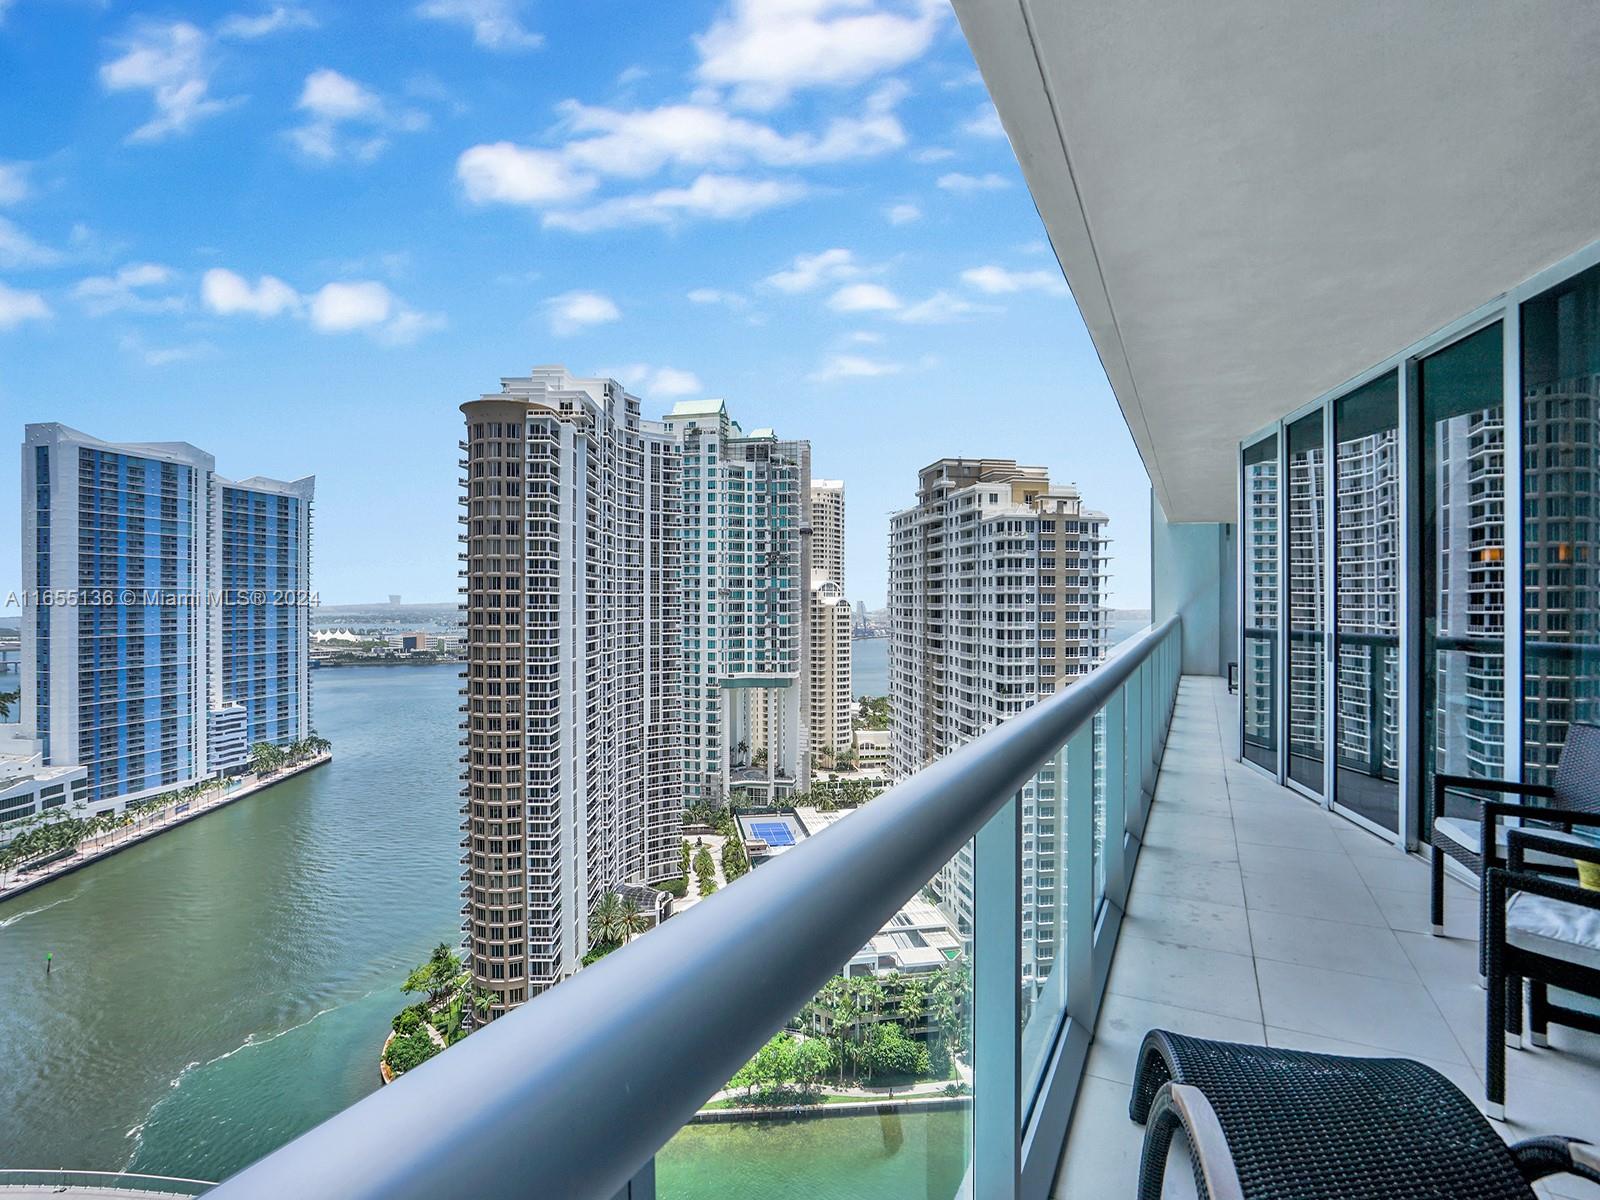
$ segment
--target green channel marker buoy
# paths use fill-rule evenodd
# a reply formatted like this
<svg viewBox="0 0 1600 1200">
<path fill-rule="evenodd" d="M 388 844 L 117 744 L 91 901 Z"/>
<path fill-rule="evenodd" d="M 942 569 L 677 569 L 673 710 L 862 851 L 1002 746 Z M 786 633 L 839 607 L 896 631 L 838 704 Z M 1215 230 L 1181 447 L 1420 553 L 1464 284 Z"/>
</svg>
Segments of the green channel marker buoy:
<svg viewBox="0 0 1600 1200">
<path fill-rule="evenodd" d="M 53 958 L 53 952 L 47 952 L 46 960 L 47 970 L 47 976 L 51 973 L 52 962 Z"/>
</svg>

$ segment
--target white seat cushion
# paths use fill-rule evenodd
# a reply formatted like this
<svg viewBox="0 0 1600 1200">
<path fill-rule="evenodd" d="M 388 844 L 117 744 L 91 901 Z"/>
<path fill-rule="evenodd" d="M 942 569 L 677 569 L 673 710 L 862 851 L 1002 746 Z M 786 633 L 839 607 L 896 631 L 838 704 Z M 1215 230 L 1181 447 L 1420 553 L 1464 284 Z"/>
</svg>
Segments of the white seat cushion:
<svg viewBox="0 0 1600 1200">
<path fill-rule="evenodd" d="M 1441 836 L 1465 848 L 1475 855 L 1480 855 L 1481 827 L 1479 820 L 1455 817 L 1442 817 L 1434 820 L 1435 837 Z M 1524 860 L 1527 865 L 1541 867 L 1560 867 L 1570 871 L 1573 866 L 1573 859 L 1549 854 L 1536 850 L 1524 850 Z M 1541 836 L 1593 847 L 1597 840 L 1591 835 L 1540 827 L 1537 831 Z M 1497 851 L 1499 860 L 1503 863 L 1506 859 L 1508 826 L 1502 821 L 1497 824 Z"/>
<path fill-rule="evenodd" d="M 1520 892 L 1512 895 L 1506 907 L 1506 937 L 1509 944 L 1526 951 L 1600 970 L 1600 909 Z"/>
</svg>

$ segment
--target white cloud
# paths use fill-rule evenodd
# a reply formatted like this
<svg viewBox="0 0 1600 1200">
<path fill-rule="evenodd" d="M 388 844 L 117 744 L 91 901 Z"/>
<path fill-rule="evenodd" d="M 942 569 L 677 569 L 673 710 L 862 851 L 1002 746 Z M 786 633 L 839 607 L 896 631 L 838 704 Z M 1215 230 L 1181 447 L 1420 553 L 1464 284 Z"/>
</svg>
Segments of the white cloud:
<svg viewBox="0 0 1600 1200">
<path fill-rule="evenodd" d="M 322 332 L 345 332 L 380 325 L 389 320 L 396 309 L 394 296 L 385 285 L 374 281 L 336 282 L 325 285 L 310 298 L 310 319 L 313 327 Z"/>
<path fill-rule="evenodd" d="M 0 162 L 0 204 L 14 204 L 24 199 L 32 192 L 28 176 L 32 165 L 24 162 Z"/>
<path fill-rule="evenodd" d="M 846 337 L 846 341 L 853 344 L 876 345 L 884 342 L 884 335 L 875 331 L 863 331 L 854 331 Z"/>
<path fill-rule="evenodd" d="M 10 330 L 29 320 L 46 320 L 53 316 L 52 311 L 40 293 L 13 289 L 0 282 L 0 331 Z"/>
<path fill-rule="evenodd" d="M 471 29 L 475 43 L 483 48 L 499 51 L 513 51 L 535 48 L 543 43 L 542 35 L 524 28 L 519 13 L 521 6 L 516 0 L 424 0 L 415 10 L 419 17 L 463 25 Z"/>
<path fill-rule="evenodd" d="M 847 378 L 870 378 L 888 376 L 902 373 L 905 369 L 905 363 L 873 359 L 856 355 L 842 354 L 829 357 L 809 378 L 816 382 L 829 382 Z"/>
<path fill-rule="evenodd" d="M 1010 186 L 1010 182 L 999 174 L 989 173 L 979 176 L 956 172 L 943 175 L 938 178 L 937 187 L 958 194 L 968 194 L 980 191 L 1000 190 Z"/>
<path fill-rule="evenodd" d="M 375 118 L 382 112 L 382 104 L 376 95 L 357 82 L 333 70 L 324 68 L 307 75 L 297 107 L 310 113 L 315 117 L 334 121 Z"/>
<path fill-rule="evenodd" d="M 902 302 L 892 291 L 878 284 L 856 283 L 839 288 L 828 300 L 828 307 L 837 312 L 891 312 L 902 308 Z"/>
<path fill-rule="evenodd" d="M 727 12 L 695 39 L 701 60 L 696 74 L 703 84 L 732 88 L 735 101 L 745 107 L 770 109 L 786 101 L 795 91 L 813 87 L 854 85 L 916 60 L 929 48 L 945 17 L 946 5 L 933 0 L 733 0 Z"/>
<path fill-rule="evenodd" d="M 895 314 L 895 319 L 908 324 L 938 324 L 954 322 L 968 316 L 998 311 L 992 306 L 978 305 L 940 289 L 921 302 L 907 306 Z"/>
<path fill-rule="evenodd" d="M 993 295 L 1014 293 L 1026 290 L 1031 290 L 1057 294 L 1066 294 L 1068 289 L 1064 279 L 1059 271 L 1044 269 L 1028 271 L 1011 271 L 996 265 L 985 265 L 963 271 L 960 276 L 963 281 L 983 292 Z"/>
<path fill-rule="evenodd" d="M 181 311 L 185 306 L 184 298 L 170 294 L 151 294 L 157 289 L 164 288 L 173 282 L 175 274 L 171 268 L 161 264 L 145 262 L 126 264 L 113 275 L 88 277 L 79 282 L 73 290 L 73 297 L 92 315 L 98 316 L 115 311 L 150 313 Z"/>
<path fill-rule="evenodd" d="M 158 141 L 169 136 L 187 133 L 202 121 L 224 110 L 237 101 L 216 99 L 208 95 L 210 83 L 209 40 L 206 34 L 189 22 L 143 23 L 121 45 L 122 55 L 101 65 L 99 76 L 106 91 L 149 91 L 155 110 L 151 119 L 133 131 L 126 140 L 132 143 Z"/>
<path fill-rule="evenodd" d="M 692 303 L 702 305 L 720 305 L 736 310 L 746 309 L 749 305 L 749 300 L 739 293 L 706 287 L 691 289 L 685 296 Z"/>
<path fill-rule="evenodd" d="M 797 256 L 790 267 L 768 276 L 764 282 L 790 294 L 812 291 L 826 283 L 843 281 L 859 276 L 862 272 L 851 251 L 841 248 L 834 248 L 814 254 Z"/>
<path fill-rule="evenodd" d="M 254 40 L 281 32 L 318 28 L 318 22 L 309 11 L 295 6 L 279 4 L 257 15 L 234 14 L 221 21 L 216 28 L 216 37 L 232 40 Z"/>
<path fill-rule="evenodd" d="M 428 115 L 418 110 L 392 111 L 382 98 L 360 83 L 336 71 L 324 68 L 312 72 L 306 79 L 296 108 L 309 115 L 306 124 L 287 131 L 290 138 L 305 156 L 324 163 L 346 158 L 369 163 L 388 146 L 388 131 L 416 132 L 428 126 Z M 358 126 L 359 132 L 346 133 L 346 125 Z"/>
<path fill-rule="evenodd" d="M 628 366 L 605 368 L 596 373 L 602 377 L 617 379 L 632 391 L 641 393 L 648 397 L 677 398 L 704 392 L 703 384 L 693 372 L 667 366 L 653 367 L 647 364 L 632 364 Z"/>
<path fill-rule="evenodd" d="M 58 252 L 38 242 L 7 218 L 0 217 L 0 268 L 25 268 L 49 266 L 59 261 L 61 256 Z"/>
<path fill-rule="evenodd" d="M 599 182 L 593 175 L 572 170 L 560 154 L 552 151 L 525 147 L 504 141 L 475 146 L 460 154 L 455 172 L 469 200 L 477 204 L 499 203 L 540 207 L 571 202 L 589 194 Z"/>
<path fill-rule="evenodd" d="M 650 391 L 657 395 L 665 397 L 679 397 L 703 391 L 703 385 L 694 373 L 669 367 L 662 367 L 655 372 L 648 386 Z"/>
<path fill-rule="evenodd" d="M 920 164 L 928 164 L 945 161 L 955 157 L 955 151 L 945 147 L 927 147 L 917 152 L 912 156 L 914 161 Z"/>
<path fill-rule="evenodd" d="M 253 286 L 243 277 L 233 271 L 221 268 L 214 268 L 205 272 L 202 281 L 202 301 L 207 309 L 220 315 L 248 314 L 260 317 L 272 317 L 284 312 L 299 311 L 302 297 L 282 280 L 270 275 L 262 275 Z"/>
<path fill-rule="evenodd" d="M 713 104 L 679 103 L 649 109 L 621 110 L 567 101 L 559 107 L 569 131 L 583 136 L 565 145 L 564 156 L 576 165 L 602 174 L 642 178 L 667 166 L 731 169 L 752 162 L 767 166 L 792 167 L 839 162 L 876 156 L 902 147 L 906 141 L 905 131 L 891 110 L 893 97 L 887 97 L 863 117 L 834 118 L 820 133 L 780 134 L 771 126 L 734 115 Z"/>
<path fill-rule="evenodd" d="M 892 225 L 899 225 L 917 221 L 921 218 L 922 212 L 916 205 L 908 203 L 898 203 L 888 207 L 885 211 L 886 218 Z"/>
<path fill-rule="evenodd" d="M 546 213 L 543 224 L 575 232 L 591 232 L 630 226 L 650 225 L 673 226 L 688 218 L 736 220 L 800 199 L 808 189 L 793 181 L 751 179 L 743 177 L 708 173 L 699 175 L 690 185 L 618 197 L 600 202 L 588 208 Z"/>
<path fill-rule="evenodd" d="M 305 297 L 284 281 L 268 274 L 260 277 L 255 285 L 231 270 L 215 268 L 206 272 L 202 280 L 202 300 L 209 310 L 220 315 L 248 314 L 266 318 L 286 314 L 306 316 L 313 328 L 322 333 L 340 333 L 363 330 L 387 344 L 407 344 L 446 323 L 442 315 L 420 312 L 407 307 L 381 282 L 365 280 L 331 282 Z"/>
<path fill-rule="evenodd" d="M 546 302 L 545 309 L 552 333 L 558 336 L 569 336 L 590 327 L 615 321 L 621 317 L 621 311 L 611 298 L 599 293 L 579 290 L 558 295 Z"/>
<path fill-rule="evenodd" d="M 963 132 L 976 136 L 991 138 L 1005 138 L 1006 134 L 1003 125 L 993 104 L 986 100 L 979 104 L 973 115 L 960 126 Z"/>
<path fill-rule="evenodd" d="M 401 306 L 387 323 L 375 332 L 379 340 L 390 345 L 409 345 L 426 334 L 444 328 L 447 323 L 443 314 L 421 312 Z"/>
<path fill-rule="evenodd" d="M 150 346 L 135 335 L 127 335 L 120 339 L 119 345 L 124 351 L 138 357 L 146 366 L 159 367 L 215 356 L 218 352 L 218 347 L 203 340 L 175 346 Z"/>
</svg>

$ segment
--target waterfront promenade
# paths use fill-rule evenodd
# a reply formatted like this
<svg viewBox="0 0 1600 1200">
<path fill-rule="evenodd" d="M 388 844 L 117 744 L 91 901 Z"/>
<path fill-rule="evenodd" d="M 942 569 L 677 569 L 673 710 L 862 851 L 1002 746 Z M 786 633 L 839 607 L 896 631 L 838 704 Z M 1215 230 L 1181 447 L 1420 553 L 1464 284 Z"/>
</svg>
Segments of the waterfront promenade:
<svg viewBox="0 0 1600 1200">
<path fill-rule="evenodd" d="M 244 774 L 230 787 L 203 795 L 185 803 L 179 801 L 138 818 L 131 824 L 81 842 L 72 854 L 33 871 L 17 871 L 0 878 L 0 903 L 169 830 L 236 802 L 301 773 L 331 761 L 332 752 L 324 752 L 266 775 Z"/>
</svg>

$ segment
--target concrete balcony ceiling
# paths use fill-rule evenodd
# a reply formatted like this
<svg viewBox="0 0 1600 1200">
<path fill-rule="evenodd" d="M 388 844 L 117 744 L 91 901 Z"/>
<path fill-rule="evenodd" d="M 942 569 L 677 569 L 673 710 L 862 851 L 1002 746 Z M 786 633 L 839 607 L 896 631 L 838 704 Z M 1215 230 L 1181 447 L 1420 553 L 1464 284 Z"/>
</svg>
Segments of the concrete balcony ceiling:
<svg viewBox="0 0 1600 1200">
<path fill-rule="evenodd" d="M 957 12 L 1164 510 L 1172 521 L 1233 521 L 1236 442 L 1593 242 L 1600 181 L 1600 7 L 1589 0 L 1551 0 L 1543 5 L 1411 5 L 1365 0 L 1344 4 L 1080 0 L 954 0 Z"/>
</svg>

